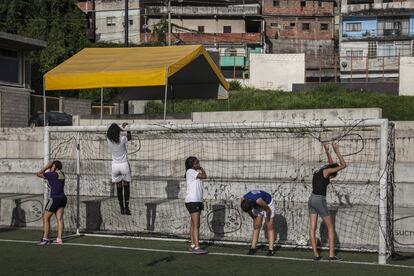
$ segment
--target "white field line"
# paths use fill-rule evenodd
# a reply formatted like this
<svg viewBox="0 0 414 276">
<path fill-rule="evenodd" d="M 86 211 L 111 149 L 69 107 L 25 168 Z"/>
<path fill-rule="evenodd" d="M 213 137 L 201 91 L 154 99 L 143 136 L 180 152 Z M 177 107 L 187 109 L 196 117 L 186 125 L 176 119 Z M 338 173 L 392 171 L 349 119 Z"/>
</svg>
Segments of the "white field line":
<svg viewBox="0 0 414 276">
<path fill-rule="evenodd" d="M 160 249 L 140 248 L 120 246 L 115 246 L 99 244 L 91 244 L 75 243 L 71 243 L 67 242 L 62 246 L 73 246 L 86 247 L 101 248 L 114 249 L 135 251 L 148 252 L 168 253 L 181 254 L 193 254 L 188 251 L 170 250 Z M 253 255 L 245 255 L 243 254 L 227 253 L 211 252 L 207 255 L 222 256 L 227 256 L 247 258 L 256 258 L 267 259 L 286 260 L 308 262 L 315 262 L 311 259 L 298 258 L 290 257 L 271 256 Z M 343 261 L 332 262 L 332 263 L 339 264 L 346 264 L 365 265 L 387 267 L 401 268 L 414 269 L 414 266 L 401 265 L 391 264 L 387 264 L 381 265 L 377 263 L 367 262 Z M 20 243 L 31 244 L 37 244 L 37 241 L 20 240 L 0 239 L 0 242 Z M 327 263 L 331 262 L 327 260 L 321 260 L 318 262 Z M 60 244 L 55 246 L 61 246 Z"/>
<path fill-rule="evenodd" d="M 156 237 L 134 236 L 103 234 L 81 233 L 77 236 L 96 237 L 108 238 L 121 239 L 127 239 L 148 240 L 170 242 L 191 242 L 187 239 L 183 238 L 172 238 Z M 220 241 L 218 240 L 200 240 L 200 243 L 210 244 L 217 245 L 237 245 L 248 246 L 251 244 L 248 242 Z M 305 245 L 293 245 L 279 244 L 275 244 L 275 246 L 280 246 L 281 248 L 306 249 L 311 249 L 311 246 Z M 341 250 L 349 252 L 366 253 L 375 253 L 379 251 L 367 249 L 362 250 L 354 248 L 341 248 Z M 324 250 L 330 249 L 324 245 L 323 247 L 319 246 L 318 249 L 326 249 Z M 75 236 L 78 234 L 70 235 L 71 236 Z"/>
</svg>

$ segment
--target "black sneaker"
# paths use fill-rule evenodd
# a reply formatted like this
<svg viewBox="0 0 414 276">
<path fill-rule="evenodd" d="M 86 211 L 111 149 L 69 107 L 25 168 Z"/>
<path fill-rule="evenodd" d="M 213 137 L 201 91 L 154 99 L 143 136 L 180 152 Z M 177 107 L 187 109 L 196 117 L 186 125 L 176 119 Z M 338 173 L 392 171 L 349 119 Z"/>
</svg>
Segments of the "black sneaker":
<svg viewBox="0 0 414 276">
<path fill-rule="evenodd" d="M 269 249 L 267 252 L 266 256 L 273 256 L 274 255 L 274 251 Z"/>
<path fill-rule="evenodd" d="M 320 256 L 316 256 L 312 259 L 315 261 L 318 261 L 322 259 L 322 257 Z"/>
<path fill-rule="evenodd" d="M 332 256 L 334 257 L 329 257 L 328 260 L 331 261 L 342 261 L 343 259 L 342 258 L 337 256 Z"/>
<path fill-rule="evenodd" d="M 250 248 L 247 254 L 250 255 L 255 255 L 257 250 L 256 248 Z"/>
<path fill-rule="evenodd" d="M 123 215 L 125 214 L 125 209 L 121 207 L 120 211 L 122 216 Z"/>
<path fill-rule="evenodd" d="M 127 215 L 131 215 L 131 212 L 129 208 L 127 206 L 125 209 L 125 214 Z"/>
</svg>

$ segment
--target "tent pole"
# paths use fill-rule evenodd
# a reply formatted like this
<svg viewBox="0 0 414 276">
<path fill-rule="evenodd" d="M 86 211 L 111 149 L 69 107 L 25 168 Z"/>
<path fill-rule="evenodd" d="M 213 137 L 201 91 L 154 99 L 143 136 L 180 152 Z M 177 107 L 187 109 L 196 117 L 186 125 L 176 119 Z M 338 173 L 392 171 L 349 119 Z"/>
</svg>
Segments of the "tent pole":
<svg viewBox="0 0 414 276">
<path fill-rule="evenodd" d="M 102 126 L 103 120 L 103 88 L 101 88 L 101 103 L 100 118 L 100 123 Z"/>
<path fill-rule="evenodd" d="M 45 79 L 43 76 L 43 92 L 42 90 L 43 96 L 43 117 L 44 121 L 43 122 L 44 126 L 46 126 L 46 106 L 47 108 L 46 97 L 45 83 Z"/>
<path fill-rule="evenodd" d="M 168 86 L 168 79 L 169 69 L 167 65 L 166 70 L 166 79 L 165 90 L 164 107 L 164 121 L 166 120 L 166 116 L 167 102 Z"/>
</svg>

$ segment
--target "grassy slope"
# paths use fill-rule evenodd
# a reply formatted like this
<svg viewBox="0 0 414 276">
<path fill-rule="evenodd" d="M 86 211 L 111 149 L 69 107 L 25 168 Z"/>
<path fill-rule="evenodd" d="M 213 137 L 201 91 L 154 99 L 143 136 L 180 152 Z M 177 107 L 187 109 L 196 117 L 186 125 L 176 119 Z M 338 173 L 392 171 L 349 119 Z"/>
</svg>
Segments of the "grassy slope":
<svg viewBox="0 0 414 276">
<path fill-rule="evenodd" d="M 389 96 L 381 94 L 361 92 L 353 92 L 342 90 L 333 85 L 320 87 L 316 90 L 302 93 L 289 93 L 277 91 L 265 91 L 250 89 L 244 89 L 237 91 L 231 92 L 229 101 L 223 100 L 192 100 L 168 101 L 168 113 L 175 113 L 205 112 L 214 111 L 218 111 L 263 110 L 307 109 L 344 108 L 366 108 L 373 107 L 382 108 L 383 112 L 383 118 L 387 118 L 394 121 L 401 121 L 414 120 L 414 97 L 406 96 Z M 163 105 L 159 102 L 148 102 L 146 108 L 146 113 L 163 113 Z"/>
</svg>

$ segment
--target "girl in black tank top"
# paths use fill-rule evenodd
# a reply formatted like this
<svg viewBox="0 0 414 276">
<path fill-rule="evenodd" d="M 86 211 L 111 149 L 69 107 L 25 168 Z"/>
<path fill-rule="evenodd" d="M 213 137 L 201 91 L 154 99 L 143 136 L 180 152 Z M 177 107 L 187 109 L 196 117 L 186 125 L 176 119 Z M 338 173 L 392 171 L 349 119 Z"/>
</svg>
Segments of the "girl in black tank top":
<svg viewBox="0 0 414 276">
<path fill-rule="evenodd" d="M 312 183 L 312 189 L 313 187 L 312 193 L 316 195 L 326 196 L 327 186 L 329 185 L 330 181 L 329 177 L 327 178 L 326 179 L 323 175 L 323 170 L 327 168 L 327 165 L 316 172 L 314 173 Z M 338 166 L 336 163 L 334 164 L 337 166 Z"/>
<path fill-rule="evenodd" d="M 320 260 L 321 258 L 317 249 L 316 228 L 317 226 L 318 214 L 321 215 L 325 224 L 328 229 L 329 251 L 329 260 L 336 261 L 342 259 L 334 255 L 334 246 L 335 234 L 332 219 L 327 208 L 326 199 L 327 187 L 330 183 L 330 179 L 336 177 L 337 173 L 347 167 L 347 165 L 339 150 L 339 146 L 336 144 L 332 144 L 332 147 L 339 160 L 339 164 L 334 162 L 329 151 L 329 145 L 323 144 L 328 160 L 329 164 L 321 168 L 321 169 L 314 173 L 312 181 L 312 194 L 309 199 L 308 205 L 309 207 L 310 235 L 310 239 L 314 255 L 314 260 Z"/>
</svg>

